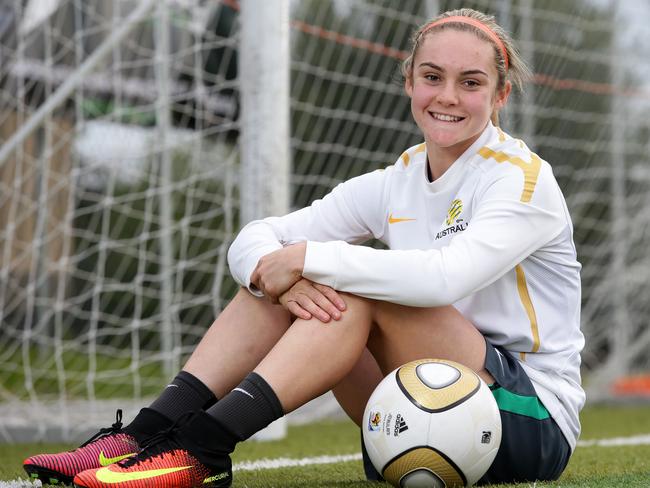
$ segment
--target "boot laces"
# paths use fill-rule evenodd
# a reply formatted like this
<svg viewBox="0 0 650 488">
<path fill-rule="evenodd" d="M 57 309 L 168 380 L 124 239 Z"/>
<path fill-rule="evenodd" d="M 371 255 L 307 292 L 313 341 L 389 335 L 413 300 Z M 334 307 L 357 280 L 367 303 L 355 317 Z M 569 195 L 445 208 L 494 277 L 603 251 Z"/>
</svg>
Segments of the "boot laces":
<svg viewBox="0 0 650 488">
<path fill-rule="evenodd" d="M 144 462 L 152 460 L 153 458 L 161 456 L 167 452 L 177 449 L 185 449 L 179 440 L 178 432 L 181 427 L 188 419 L 195 414 L 191 411 L 184 414 L 179 418 L 169 427 L 155 434 L 148 439 L 146 445 L 141 449 L 139 453 L 134 456 L 129 457 L 117 463 L 124 468 L 135 465 L 139 465 Z"/>
<path fill-rule="evenodd" d="M 111 427 L 101 429 L 95 434 L 81 445 L 80 447 L 84 447 L 96 440 L 97 440 L 108 435 L 120 433 L 122 432 L 122 410 L 117 408 L 116 415 L 116 422 L 111 425 Z"/>
</svg>

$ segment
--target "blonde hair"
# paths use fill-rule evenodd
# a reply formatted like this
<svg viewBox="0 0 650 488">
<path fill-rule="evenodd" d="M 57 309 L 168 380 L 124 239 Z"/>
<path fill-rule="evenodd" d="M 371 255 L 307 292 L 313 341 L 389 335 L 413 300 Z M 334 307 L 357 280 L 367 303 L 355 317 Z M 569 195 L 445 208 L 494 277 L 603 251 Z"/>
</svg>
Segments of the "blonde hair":
<svg viewBox="0 0 650 488">
<path fill-rule="evenodd" d="M 445 29 L 451 29 L 473 33 L 479 38 L 493 45 L 495 54 L 495 65 L 498 75 L 497 90 L 503 89 L 507 79 L 521 91 L 525 82 L 532 78 L 531 71 L 516 48 L 512 39 L 502 27 L 498 25 L 494 17 L 469 8 L 463 8 L 446 12 L 432 19 L 417 29 L 412 36 L 412 45 L 410 55 L 402 62 L 401 71 L 405 79 L 411 80 L 413 72 L 413 62 L 418 50 L 426 36 L 433 32 L 438 32 Z M 484 25 L 493 32 L 500 41 L 505 49 L 505 57 L 500 46 L 484 32 L 480 29 L 468 23 L 451 21 L 437 25 L 432 25 L 436 22 L 447 17 L 465 17 L 473 19 Z"/>
</svg>

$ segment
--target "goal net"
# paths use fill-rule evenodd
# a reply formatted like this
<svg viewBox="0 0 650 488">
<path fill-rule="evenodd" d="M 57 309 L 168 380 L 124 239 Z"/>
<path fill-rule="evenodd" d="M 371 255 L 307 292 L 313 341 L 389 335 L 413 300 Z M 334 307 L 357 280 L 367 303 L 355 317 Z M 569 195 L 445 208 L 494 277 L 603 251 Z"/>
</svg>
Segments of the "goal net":
<svg viewBox="0 0 650 488">
<path fill-rule="evenodd" d="M 225 252 L 241 225 L 241 112 L 238 64 L 242 18 L 239 1 L 194 0 L 9 0 L 0 6 L 0 266 L 0 440 L 71 439 L 111 422 L 116 407 L 132 413 L 148 402 L 179 369 L 205 331 L 238 288 L 228 273 Z M 297 0 L 290 2 L 291 206 L 297 208 L 308 204 L 348 178 L 391 164 L 405 147 L 421 142 L 398 74 L 413 28 L 441 11 L 468 5 L 491 13 L 514 35 L 536 75 L 524 93 L 514 95 L 500 122 L 507 131 L 523 139 L 553 167 L 572 214 L 579 257 L 583 265 L 583 329 L 587 339 L 582 371 L 592 399 L 611 397 L 613 380 L 647 372 L 650 367 L 648 248 L 649 189 L 647 108 L 650 98 L 642 73 L 650 63 L 638 45 L 634 20 L 650 13 L 645 5 L 633 1 L 633 9 L 613 1 L 491 0 L 463 2 L 452 0 Z M 335 411 L 328 403 L 319 413 Z M 620 33 L 621 22 L 631 27 Z"/>
</svg>

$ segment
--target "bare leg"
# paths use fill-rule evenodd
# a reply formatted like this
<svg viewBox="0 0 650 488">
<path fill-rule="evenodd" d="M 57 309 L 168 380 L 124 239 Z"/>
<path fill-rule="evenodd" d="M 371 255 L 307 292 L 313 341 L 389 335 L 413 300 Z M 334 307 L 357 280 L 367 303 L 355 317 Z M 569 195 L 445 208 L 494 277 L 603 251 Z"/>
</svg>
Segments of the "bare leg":
<svg viewBox="0 0 650 488">
<path fill-rule="evenodd" d="M 255 370 L 268 382 L 276 393 L 287 413 L 337 385 L 339 400 L 355 421 L 360 421 L 359 415 L 376 383 L 376 372 L 368 379 L 363 376 L 363 368 L 371 368 L 368 358 L 362 358 L 366 345 L 376 360 L 384 375 L 405 362 L 426 357 L 449 359 L 459 362 L 475 370 L 486 381 L 491 382 L 492 378 L 483 368 L 485 357 L 485 340 L 478 330 L 453 307 L 425 308 L 406 307 L 349 295 L 345 299 L 348 307 L 341 320 L 328 324 L 323 324 L 317 320 L 297 320 Z"/>
<path fill-rule="evenodd" d="M 368 349 L 365 349 L 362 354 L 357 363 L 353 368 L 332 390 L 336 399 L 346 413 L 357 425 L 361 426 L 364 411 L 367 400 L 370 396 L 379 382 L 383 379 L 383 375 L 376 361 Z"/>
<path fill-rule="evenodd" d="M 424 358 L 434 358 L 451 360 L 466 365 L 478 373 L 487 383 L 495 381 L 484 368 L 486 350 L 484 337 L 465 317 L 452 306 L 429 308 L 415 308 L 383 302 L 375 302 L 374 319 L 377 324 L 373 329 L 368 342 L 368 346 L 383 371 L 384 375 L 408 361 Z"/>
<path fill-rule="evenodd" d="M 350 295 L 343 296 L 347 306 L 340 320 L 325 324 L 316 319 L 307 320 L 297 319 L 288 331 L 256 368 L 255 372 L 262 376 L 273 389 L 281 403 L 285 412 L 291 411 L 312 399 L 331 389 L 349 373 L 358 361 L 365 348 L 372 321 L 370 302 L 364 299 Z"/>
<path fill-rule="evenodd" d="M 283 307 L 254 296 L 245 289 L 241 289 L 216 319 L 204 336 L 185 365 L 183 369 L 199 379 L 214 392 L 217 398 L 221 398 L 243 380 L 266 355 L 286 331 L 290 324 L 290 315 Z"/>
</svg>

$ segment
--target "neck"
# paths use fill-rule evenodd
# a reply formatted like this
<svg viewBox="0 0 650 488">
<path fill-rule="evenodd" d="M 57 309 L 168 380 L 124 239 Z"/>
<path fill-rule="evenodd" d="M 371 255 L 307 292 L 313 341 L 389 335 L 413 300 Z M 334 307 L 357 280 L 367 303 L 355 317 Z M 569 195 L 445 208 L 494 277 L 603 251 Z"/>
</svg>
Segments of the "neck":
<svg viewBox="0 0 650 488">
<path fill-rule="evenodd" d="M 461 146 L 447 147 L 444 148 L 437 146 L 427 144 L 427 156 L 430 176 L 432 181 L 434 181 L 444 174 L 474 141 L 467 141 L 467 143 Z"/>
</svg>

